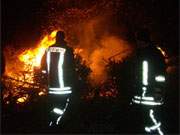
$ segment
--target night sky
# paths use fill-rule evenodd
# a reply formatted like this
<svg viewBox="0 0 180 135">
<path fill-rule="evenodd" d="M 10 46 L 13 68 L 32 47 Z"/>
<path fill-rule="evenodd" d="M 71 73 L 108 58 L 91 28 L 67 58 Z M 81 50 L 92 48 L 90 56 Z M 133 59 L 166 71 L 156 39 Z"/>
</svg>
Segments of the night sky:
<svg viewBox="0 0 180 135">
<path fill-rule="evenodd" d="M 141 0 L 135 1 L 131 0 L 127 1 L 123 0 L 119 4 L 120 8 L 116 5 L 117 10 L 115 14 L 114 18 L 116 18 L 116 26 L 119 23 L 123 23 L 127 28 L 130 32 L 142 26 L 145 26 L 149 28 L 154 40 L 160 43 L 168 49 L 170 54 L 178 54 L 178 0 Z M 46 16 L 53 6 L 47 6 L 55 0 L 25 0 L 27 1 L 21 0 L 2 0 L 2 42 L 3 46 L 11 45 L 17 48 L 21 48 L 25 43 L 28 47 L 38 41 L 42 33 L 45 28 L 43 27 L 48 25 L 49 21 Z M 64 2 L 61 0 L 61 4 L 58 6 L 62 10 L 68 8 L 82 8 L 91 5 L 93 2 L 100 3 L 102 2 L 100 0 L 94 1 L 89 0 L 83 3 L 82 0 L 77 1 L 71 0 L 65 0 Z M 117 3 L 117 0 L 112 0 L 112 2 Z M 59 10 L 56 4 L 55 8 Z"/>
<path fill-rule="evenodd" d="M 8 0 L 3 0 L 2 3 L 2 25 L 3 45 L 12 44 L 16 46 L 17 48 L 19 43 L 22 44 L 22 43 L 31 42 L 33 43 L 34 42 L 30 40 L 36 40 L 40 35 L 40 31 L 39 27 L 41 26 L 41 15 L 38 19 L 37 12 L 41 6 L 42 2 L 42 0 L 30 0 L 26 1 L 22 0 L 14 0 L 16 1 Z"/>
</svg>

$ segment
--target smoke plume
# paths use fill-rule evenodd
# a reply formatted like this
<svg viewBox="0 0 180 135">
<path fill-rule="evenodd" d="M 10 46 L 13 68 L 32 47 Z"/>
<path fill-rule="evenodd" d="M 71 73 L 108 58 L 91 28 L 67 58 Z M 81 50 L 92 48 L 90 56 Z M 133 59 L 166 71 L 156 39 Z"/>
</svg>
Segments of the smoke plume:
<svg viewBox="0 0 180 135">
<path fill-rule="evenodd" d="M 79 4 L 80 0 L 71 5 L 70 0 L 63 3 L 61 1 L 57 3 L 65 5 L 63 10 L 60 10 L 54 6 L 53 2 L 58 2 L 56 1 L 50 1 L 50 5 L 52 5 L 54 12 L 50 12 L 48 16 L 49 20 L 51 20 L 49 24 L 47 22 L 48 29 L 62 29 L 65 31 L 68 43 L 74 48 L 78 47 L 84 50 L 80 54 L 86 61 L 90 68 L 91 68 L 92 72 L 90 76 L 92 82 L 97 83 L 104 81 L 106 78 L 105 65 L 108 58 L 118 53 L 122 52 L 123 53 L 117 56 L 119 57 L 115 57 L 115 60 L 123 60 L 129 55 L 131 51 L 131 47 L 128 42 L 124 38 L 122 35 L 126 35 L 126 28 L 120 23 L 113 22 L 117 19 L 113 17 L 115 13 L 116 15 L 117 9 L 113 7 L 122 2 L 104 0 L 100 2 L 87 2 Z"/>
<path fill-rule="evenodd" d="M 47 0 L 42 8 L 45 20 L 41 26 L 44 33 L 42 37 L 48 33 L 52 32 L 54 30 L 60 29 L 64 31 L 66 35 L 66 39 L 69 45 L 74 48 L 80 48 L 83 50 L 80 54 L 92 71 L 90 77 L 93 83 L 98 83 L 106 80 L 106 74 L 105 69 L 106 61 L 112 56 L 118 53 L 122 52 L 123 53 L 114 58 L 121 61 L 129 55 L 131 51 L 131 47 L 124 37 L 127 33 L 126 27 L 122 23 L 118 22 L 116 16 L 119 6 L 120 8 L 121 1 L 115 0 L 111 1 L 107 0 L 97 1 L 90 1 L 76 0 L 78 1 L 70 0 L 63 1 L 53 0 Z M 36 46 L 34 44 L 34 49 Z"/>
</svg>

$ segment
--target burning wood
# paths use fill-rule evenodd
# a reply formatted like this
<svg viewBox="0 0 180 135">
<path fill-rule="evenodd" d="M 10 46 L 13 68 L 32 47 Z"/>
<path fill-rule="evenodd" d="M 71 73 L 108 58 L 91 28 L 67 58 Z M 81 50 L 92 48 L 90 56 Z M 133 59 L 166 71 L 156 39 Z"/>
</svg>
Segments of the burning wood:
<svg viewBox="0 0 180 135">
<path fill-rule="evenodd" d="M 12 70 L 11 65 L 10 67 L 7 63 L 6 71 L 6 73 L 5 74 L 10 77 L 20 81 L 23 82 L 34 83 L 33 76 L 34 78 L 34 71 L 33 71 L 35 67 L 40 67 L 41 60 L 44 53 L 47 47 L 48 47 L 54 43 L 55 43 L 55 38 L 57 31 L 58 30 L 54 30 L 50 35 L 46 35 L 40 42 L 37 47 L 38 48 L 32 49 L 30 49 L 26 50 L 19 55 L 18 58 L 19 62 L 21 65 L 20 71 L 17 71 L 16 68 L 12 68 L 15 70 Z M 23 76 L 22 74 L 19 74 L 19 72 L 23 72 Z M 8 63 L 9 61 L 6 62 Z"/>
<path fill-rule="evenodd" d="M 42 57 L 45 52 L 46 48 L 47 48 L 51 45 L 55 43 L 55 38 L 57 31 L 56 29 L 55 31 L 53 31 L 50 35 L 46 35 L 41 41 L 38 46 L 38 47 L 32 50 L 31 49 L 29 50 L 24 51 L 19 57 L 19 60 L 23 62 L 24 62 L 25 65 L 30 65 L 31 67 L 31 69 L 29 70 L 33 71 L 33 67 L 39 67 L 41 62 Z"/>
<path fill-rule="evenodd" d="M 54 30 L 50 35 L 45 35 L 43 39 L 39 43 L 36 48 L 28 49 L 22 52 L 14 58 L 17 62 L 17 67 L 15 67 L 12 59 L 7 61 L 6 70 L 5 74 L 7 78 L 5 78 L 4 82 L 6 89 L 11 92 L 4 92 L 6 93 L 4 98 L 10 95 L 17 96 L 17 103 L 28 101 L 24 98 L 24 94 L 32 94 L 27 91 L 34 91 L 38 96 L 42 96 L 47 94 L 47 86 L 46 82 L 43 82 L 43 76 L 40 71 L 40 66 L 42 57 L 48 47 L 55 43 L 55 37 L 58 30 Z M 131 53 L 131 49 L 128 43 L 115 37 L 109 36 L 111 37 L 104 37 L 95 44 L 100 44 L 103 48 L 97 48 L 93 50 L 89 51 L 89 47 L 83 48 L 78 47 L 74 48 L 74 52 L 75 58 L 77 65 L 83 65 L 81 66 L 77 66 L 76 69 L 80 77 L 79 78 L 81 81 L 85 79 L 87 82 L 87 78 L 82 76 L 91 76 L 91 82 L 98 84 L 98 80 L 104 79 L 106 75 L 105 68 L 106 63 L 102 63 L 102 59 L 107 59 L 114 54 L 118 52 L 130 50 L 117 57 L 117 60 L 122 60 L 127 57 Z M 117 89 L 112 87 L 105 90 L 106 91 L 102 91 L 97 95 L 99 96 L 112 97 L 116 97 L 117 93 Z M 91 68 L 84 70 L 87 66 Z M 92 86 L 92 83 L 87 83 Z M 23 94 L 19 94 L 22 92 L 23 90 Z M 90 33 L 91 35 L 95 33 Z M 85 41 L 81 43 L 86 43 Z M 89 88 L 93 88 L 93 86 Z M 90 94 L 93 95 L 95 94 Z M 92 97 L 94 96 L 89 96 Z"/>
<path fill-rule="evenodd" d="M 3 99 L 5 99 L 9 96 L 13 97 L 17 97 L 17 102 L 15 103 L 21 103 L 26 102 L 31 92 L 29 91 L 35 90 L 33 91 L 38 92 L 38 95 L 41 96 L 46 95 L 46 87 L 42 82 L 41 84 L 34 78 L 36 77 L 35 70 L 40 68 L 41 59 L 46 49 L 47 48 L 51 45 L 55 43 L 55 38 L 57 31 L 58 30 L 55 30 L 49 35 L 44 36 L 44 37 L 37 46 L 36 48 L 32 49 L 28 49 L 22 52 L 22 53 L 15 57 L 12 58 L 14 58 L 16 63 L 12 63 L 13 59 L 6 59 L 7 62 L 5 76 L 3 76 L 2 81 L 4 85 Z M 24 95 L 25 93 L 25 97 Z"/>
<path fill-rule="evenodd" d="M 26 102 L 29 96 L 27 94 L 23 97 L 18 98 L 16 103 L 18 104 Z"/>
</svg>

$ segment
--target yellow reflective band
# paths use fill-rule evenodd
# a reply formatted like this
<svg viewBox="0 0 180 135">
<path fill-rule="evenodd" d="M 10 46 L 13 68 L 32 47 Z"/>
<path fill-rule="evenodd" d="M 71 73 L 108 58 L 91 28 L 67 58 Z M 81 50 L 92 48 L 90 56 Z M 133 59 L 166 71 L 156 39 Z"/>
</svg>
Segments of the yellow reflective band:
<svg viewBox="0 0 180 135">
<path fill-rule="evenodd" d="M 49 88 L 49 90 L 56 91 L 63 91 L 70 90 L 72 88 L 70 87 L 65 87 L 61 88 Z"/>
<path fill-rule="evenodd" d="M 60 95 L 67 94 L 71 94 L 73 92 L 71 91 L 49 91 L 49 94 L 55 94 Z"/>
<path fill-rule="evenodd" d="M 145 131 L 150 132 L 152 131 L 150 130 L 155 130 L 159 128 L 161 125 L 161 123 L 159 123 L 155 125 L 150 127 L 145 127 Z"/>
<path fill-rule="evenodd" d="M 153 114 L 154 112 L 151 108 L 149 114 L 149 115 L 151 119 L 155 125 L 149 128 L 147 127 L 145 127 L 145 129 L 147 132 L 151 132 L 151 130 L 156 130 L 157 129 L 159 134 L 162 135 L 164 135 L 160 128 L 161 123 L 160 122 L 158 123 Z"/>
<path fill-rule="evenodd" d="M 148 83 L 148 62 L 147 61 L 143 61 L 143 77 L 142 75 L 143 79 L 142 81 L 143 85 L 146 85 L 147 87 Z"/>
<path fill-rule="evenodd" d="M 47 64 L 48 74 L 50 70 L 50 52 L 48 50 L 47 55 Z"/>
<path fill-rule="evenodd" d="M 56 122 L 56 125 L 58 125 L 60 120 L 62 117 L 62 116 L 63 115 L 59 116 Z"/>
<path fill-rule="evenodd" d="M 59 47 L 50 47 L 47 52 L 47 64 L 48 72 L 49 74 L 50 66 L 50 59 L 51 61 L 50 57 L 50 53 L 53 52 L 59 52 L 59 56 L 58 67 L 57 66 L 58 70 L 58 74 L 59 86 L 61 87 L 57 88 L 49 88 L 50 91 L 48 92 L 51 94 L 68 94 L 72 93 L 71 89 L 70 91 L 71 87 L 64 87 L 63 72 L 64 55 L 64 54 L 66 50 L 66 49 Z"/>
<path fill-rule="evenodd" d="M 149 105 L 150 106 L 162 105 L 163 103 L 152 101 L 142 101 L 138 99 L 139 100 L 136 99 L 132 99 L 132 103 L 133 102 L 137 104 Z"/>
<path fill-rule="evenodd" d="M 156 76 L 155 79 L 157 82 L 165 82 L 165 76 L 159 75 L 160 76 Z"/>
<path fill-rule="evenodd" d="M 135 99 L 143 100 L 147 100 L 154 101 L 154 98 L 152 97 L 146 97 L 134 96 Z"/>
<path fill-rule="evenodd" d="M 147 89 L 146 87 L 142 87 L 143 92 L 142 95 L 144 97 L 146 93 Z"/>
<path fill-rule="evenodd" d="M 66 51 L 62 51 L 61 53 L 60 51 L 60 56 L 58 66 L 59 71 L 58 69 L 58 71 L 59 83 L 61 88 L 64 87 L 63 73 L 63 69 L 62 65 L 63 67 L 64 57 L 64 52 Z"/>
<path fill-rule="evenodd" d="M 62 110 L 58 108 L 54 108 L 53 111 L 55 113 L 61 115 L 64 113 L 63 110 Z"/>
</svg>

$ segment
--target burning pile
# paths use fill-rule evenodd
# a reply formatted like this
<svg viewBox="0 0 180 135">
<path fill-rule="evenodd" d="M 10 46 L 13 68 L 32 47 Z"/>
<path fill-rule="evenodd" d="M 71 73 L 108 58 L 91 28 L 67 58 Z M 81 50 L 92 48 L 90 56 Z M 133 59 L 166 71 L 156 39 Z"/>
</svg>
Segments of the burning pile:
<svg viewBox="0 0 180 135">
<path fill-rule="evenodd" d="M 53 31 L 50 35 L 46 35 L 41 41 L 38 45 L 38 47 L 34 49 L 30 49 L 26 50 L 18 56 L 19 61 L 22 62 L 22 66 L 21 70 L 24 71 L 29 72 L 29 74 L 25 74 L 26 82 L 31 83 L 33 83 L 33 71 L 34 67 L 38 67 L 38 68 L 40 67 L 41 59 L 47 47 L 48 47 L 54 43 L 55 43 L 55 38 L 57 30 Z M 6 75 L 19 80 L 24 81 L 24 78 L 21 76 L 16 76 L 14 73 L 13 75 L 14 71 L 15 70 L 10 70 L 8 66 L 7 65 L 6 71 Z"/>
<path fill-rule="evenodd" d="M 40 67 L 41 59 L 46 49 L 47 48 L 51 45 L 55 43 L 55 38 L 57 31 L 58 30 L 55 30 L 49 35 L 44 36 L 44 37 L 37 46 L 36 48 L 32 49 L 28 49 L 20 53 L 19 55 L 11 57 L 12 58 L 10 60 L 8 56 L 6 59 L 6 70 L 5 75 L 2 79 L 5 85 L 5 89 L 6 89 L 3 94 L 3 99 L 8 97 L 10 95 L 16 97 L 17 97 L 17 103 L 21 103 L 25 102 L 28 98 L 30 96 L 26 93 L 30 93 L 31 89 L 36 90 L 37 93 L 38 91 L 38 95 L 41 96 L 45 94 L 46 92 L 45 86 L 43 87 L 42 88 L 42 84 L 38 84 L 38 83 L 34 81 L 35 74 L 34 69 L 39 69 Z M 7 51 L 11 50 L 9 49 L 9 47 Z"/>
<path fill-rule="evenodd" d="M 33 91 L 37 93 L 38 93 L 39 97 L 46 94 L 46 86 L 44 86 L 36 81 L 35 80 L 35 69 L 40 69 L 41 58 L 45 52 L 46 48 L 55 43 L 55 38 L 57 31 L 58 30 L 54 30 L 50 35 L 46 35 L 34 49 L 28 49 L 22 52 L 14 58 L 18 58 L 19 59 L 14 59 L 16 62 L 17 66 L 15 66 L 14 62 L 11 60 L 7 59 L 6 71 L 4 79 L 5 88 L 7 89 L 4 94 L 3 98 L 5 99 L 6 98 L 10 95 L 17 97 L 17 103 L 22 103 L 29 99 L 29 95 L 26 93 L 32 93 L 29 91 Z M 87 63 L 92 71 L 92 74 L 90 74 L 91 82 L 93 83 L 99 80 L 101 80 L 101 84 L 106 81 L 105 75 L 106 77 L 105 66 L 106 64 L 104 60 L 106 60 L 115 53 L 117 52 L 123 52 L 116 59 L 117 60 L 121 61 L 128 56 L 129 52 L 124 54 L 123 51 L 128 51 L 126 50 L 131 49 L 126 45 L 127 43 L 126 42 L 115 37 L 105 37 L 104 39 L 99 42 L 103 47 L 97 49 L 93 51 L 89 58 L 87 57 L 88 51 L 81 48 L 75 48 L 74 51 L 75 57 L 76 59 L 78 55 L 81 55 L 82 59 L 81 64 L 83 64 Z M 109 93 L 106 89 L 106 91 L 101 90 L 99 96 L 105 96 L 103 97 L 112 96 L 112 97 L 117 95 L 117 90 L 115 89 L 111 89 L 110 87 Z M 98 82 L 96 85 L 97 86 Z"/>
<path fill-rule="evenodd" d="M 41 60 L 46 48 L 51 45 L 55 42 L 55 36 L 58 28 L 62 28 L 66 35 L 69 45 L 74 48 L 75 57 L 78 58 L 77 53 L 82 59 L 83 64 L 89 67 L 92 72 L 88 74 L 90 79 L 91 85 L 95 85 L 95 86 L 103 84 L 107 80 L 106 65 L 109 58 L 118 53 L 119 55 L 113 58 L 118 61 L 122 61 L 128 57 L 132 51 L 132 48 L 130 44 L 122 35 L 126 35 L 126 27 L 121 23 L 116 24 L 112 19 L 117 19 L 113 17 L 117 12 L 119 8 L 118 8 L 121 4 L 116 0 L 112 2 L 107 0 L 99 1 L 100 2 L 92 1 L 83 1 L 83 5 L 81 0 L 77 1 L 77 7 L 70 4 L 71 0 L 64 1 L 48 0 L 47 7 L 47 14 L 43 13 L 46 19 L 45 19 L 42 27 L 44 27 L 43 30 L 51 31 L 54 30 L 50 35 L 45 35 L 43 39 L 39 42 L 37 46 L 30 49 L 25 48 L 24 52 L 23 50 L 17 51 L 18 50 L 13 51 L 9 48 L 7 49 L 6 54 L 6 71 L 5 75 L 9 78 L 4 80 L 7 88 L 7 93 L 11 93 L 14 95 L 18 95 L 18 93 L 22 92 L 22 88 L 26 91 L 25 93 L 31 89 L 38 91 L 38 96 L 44 95 L 46 88 L 45 86 L 42 87 L 40 83 L 35 80 L 35 76 L 34 69 L 39 69 Z M 26 97 L 26 95 L 23 95 L 19 97 Z M 58 7 L 64 7 L 62 9 Z M 100 94 L 103 95 L 108 95 L 106 94 Z"/>
</svg>

